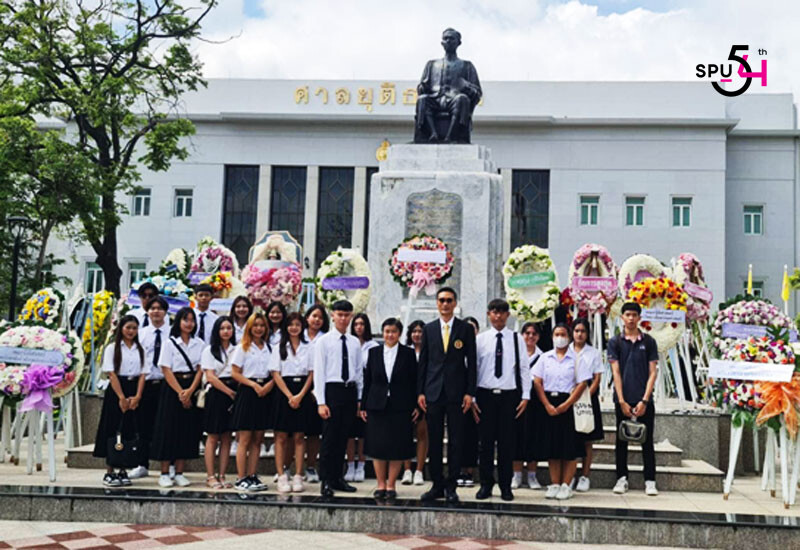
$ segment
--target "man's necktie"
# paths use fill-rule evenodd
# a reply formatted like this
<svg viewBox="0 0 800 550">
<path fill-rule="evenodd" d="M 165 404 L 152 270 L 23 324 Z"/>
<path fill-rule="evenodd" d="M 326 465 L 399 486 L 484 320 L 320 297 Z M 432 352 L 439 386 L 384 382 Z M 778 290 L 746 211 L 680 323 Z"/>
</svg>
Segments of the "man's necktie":
<svg viewBox="0 0 800 550">
<path fill-rule="evenodd" d="M 205 319 L 206 313 L 201 313 L 200 315 L 199 336 L 200 339 L 205 340 Z"/>
<path fill-rule="evenodd" d="M 443 348 L 446 354 L 449 346 L 450 331 L 449 324 L 445 324 L 444 327 L 443 344 Z"/>
<path fill-rule="evenodd" d="M 149 324 L 149 316 L 146 312 L 144 315 L 143 323 L 143 327 L 147 327 Z"/>
<path fill-rule="evenodd" d="M 159 367 L 158 360 L 159 362 L 162 341 L 161 340 L 161 329 L 155 329 L 155 337 L 153 359 L 153 365 L 157 368 Z"/>
<path fill-rule="evenodd" d="M 347 383 L 349 379 L 349 358 L 346 340 L 346 335 L 341 335 L 342 347 L 342 368 L 341 366 L 342 379 L 344 383 Z"/>
<path fill-rule="evenodd" d="M 502 334 L 498 332 L 496 336 L 495 361 L 494 369 L 494 373 L 496 378 L 501 378 L 502 374 L 503 351 Z"/>
</svg>

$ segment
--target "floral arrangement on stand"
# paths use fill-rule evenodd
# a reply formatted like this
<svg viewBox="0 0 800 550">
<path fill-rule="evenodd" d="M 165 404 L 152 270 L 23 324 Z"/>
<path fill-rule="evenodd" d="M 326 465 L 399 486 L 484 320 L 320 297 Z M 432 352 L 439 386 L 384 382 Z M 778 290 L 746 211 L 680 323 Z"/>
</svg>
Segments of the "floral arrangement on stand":
<svg viewBox="0 0 800 550">
<path fill-rule="evenodd" d="M 665 276 L 656 278 L 652 277 L 642 279 L 632 285 L 628 293 L 628 300 L 638 303 L 643 308 L 660 308 L 678 311 L 686 311 L 688 296 L 681 286 Z M 685 330 L 685 323 L 674 322 L 668 323 L 658 323 L 654 324 L 648 321 L 642 321 L 639 326 L 655 339 L 660 353 L 664 353 L 678 343 Z"/>
<path fill-rule="evenodd" d="M 754 382 L 725 379 L 715 381 L 711 388 L 712 396 L 712 403 L 717 407 L 731 413 L 732 424 L 737 427 L 744 425 L 752 426 L 761 410 L 764 406 L 764 402 L 761 396 L 759 384 Z"/>
<path fill-rule="evenodd" d="M 161 263 L 158 270 L 152 275 L 169 275 L 170 277 L 184 279 L 187 277 L 192 263 L 191 257 L 185 249 L 179 248 L 175 248 L 170 251 Z"/>
<path fill-rule="evenodd" d="M 261 260 L 278 260 L 291 263 L 298 263 L 297 244 L 292 242 L 277 234 L 272 234 L 262 243 L 254 247 L 251 264 Z"/>
<path fill-rule="evenodd" d="M 111 325 L 111 314 L 114 308 L 115 300 L 112 292 L 104 290 L 94 294 L 92 305 L 92 317 L 86 319 L 82 336 L 83 347 L 83 351 L 86 355 L 90 355 L 92 351 L 92 343 L 97 353 L 96 357 L 98 362 L 102 351 L 103 345 Z"/>
<path fill-rule="evenodd" d="M 707 286 L 703 272 L 703 267 L 699 260 L 693 253 L 682 253 L 673 262 L 671 277 L 675 282 L 683 286 L 688 295 L 687 306 L 687 319 L 694 322 L 704 322 L 708 320 L 713 298 Z M 693 291 L 694 287 L 700 288 Z"/>
<path fill-rule="evenodd" d="M 189 300 L 193 294 L 193 289 L 185 279 L 163 275 L 151 275 L 135 283 L 132 288 L 136 291 L 144 282 L 149 282 L 155 285 L 161 295 L 172 297 L 183 297 Z"/>
<path fill-rule="evenodd" d="M 287 262 L 266 261 L 262 260 L 248 265 L 242 270 L 242 280 L 249 296 L 254 305 L 264 308 L 272 301 L 277 301 L 287 306 L 291 305 L 296 299 L 302 288 L 302 275 L 299 264 Z"/>
<path fill-rule="evenodd" d="M 65 299 L 61 291 L 48 287 L 38 291 L 27 300 L 18 316 L 18 321 L 27 324 L 40 324 L 44 326 L 53 327 L 58 326 L 61 320 L 61 314 Z"/>
<path fill-rule="evenodd" d="M 583 290 L 578 288 L 576 277 L 600 277 L 617 279 L 617 266 L 607 249 L 601 245 L 590 243 L 584 245 L 575 252 L 569 271 L 569 286 L 564 290 L 570 294 L 572 300 L 580 312 L 586 312 L 590 315 L 607 313 L 618 296 L 618 291 L 615 283 L 614 289 L 591 291 Z"/>
<path fill-rule="evenodd" d="M 190 272 L 195 272 L 215 274 L 221 272 L 229 272 L 234 278 L 239 274 L 239 265 L 235 254 L 228 248 L 223 245 L 218 243 L 210 237 L 205 237 L 198 243 L 196 256 L 190 267 Z"/>
<path fill-rule="evenodd" d="M 202 284 L 209 284 L 213 289 L 215 298 L 230 298 L 242 295 L 246 295 L 246 290 L 244 285 L 241 280 L 234 276 L 229 272 L 225 271 L 221 271 L 207 277 L 199 282 Z"/>
<path fill-rule="evenodd" d="M 403 241 L 393 249 L 389 262 L 390 272 L 395 282 L 405 288 L 409 288 L 414 297 L 419 290 L 424 289 L 429 296 L 435 291 L 435 286 L 444 283 L 452 274 L 454 259 L 453 255 L 444 242 L 436 237 L 424 233 L 411 236 Z M 445 255 L 445 263 L 439 263 L 412 261 L 402 261 L 399 257 L 399 252 L 403 249 L 423 251 L 443 251 Z"/>
<path fill-rule="evenodd" d="M 340 248 L 333 252 L 323 261 L 318 269 L 315 281 L 318 296 L 321 302 L 329 309 L 335 301 L 345 299 L 351 302 L 354 308 L 354 313 L 359 313 L 366 310 L 371 296 L 371 271 L 367 262 L 362 255 L 355 250 Z M 326 280 L 335 278 L 346 278 L 355 283 L 366 283 L 353 285 L 346 284 L 330 285 L 325 283 Z"/>
<path fill-rule="evenodd" d="M 666 267 L 658 260 L 652 256 L 644 254 L 635 254 L 624 261 L 618 272 L 618 283 L 621 296 L 627 297 L 629 292 L 635 283 L 646 278 L 658 278 L 668 276 Z"/>
<path fill-rule="evenodd" d="M 548 250 L 540 248 L 534 245 L 524 245 L 515 249 L 510 255 L 503 267 L 504 284 L 507 300 L 513 313 L 522 320 L 536 322 L 543 321 L 551 316 L 560 302 L 561 294 L 556 271 Z M 519 275 L 543 274 L 542 282 L 534 285 L 519 287 L 514 284 L 512 279 Z"/>
<path fill-rule="evenodd" d="M 739 339 L 731 337 L 723 337 L 724 324 L 733 323 L 743 325 L 753 325 L 761 327 L 775 327 L 781 330 L 789 330 L 793 328 L 791 319 L 783 313 L 781 309 L 766 300 L 749 297 L 738 296 L 721 305 L 721 309 L 715 317 L 710 330 L 712 339 L 711 344 L 712 353 L 716 357 L 722 357 L 730 347 L 735 345 Z"/>
</svg>

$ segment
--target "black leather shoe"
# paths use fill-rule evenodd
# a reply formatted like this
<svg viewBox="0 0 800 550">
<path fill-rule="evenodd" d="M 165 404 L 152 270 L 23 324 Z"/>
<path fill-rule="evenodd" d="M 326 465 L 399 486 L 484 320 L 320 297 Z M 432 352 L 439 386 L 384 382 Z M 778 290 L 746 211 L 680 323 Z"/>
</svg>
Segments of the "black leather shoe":
<svg viewBox="0 0 800 550">
<path fill-rule="evenodd" d="M 333 489 L 328 482 L 323 481 L 321 484 L 321 493 L 322 497 L 328 498 L 332 498 L 334 495 L 334 491 Z"/>
<path fill-rule="evenodd" d="M 331 484 L 331 487 L 335 490 L 350 493 L 356 492 L 357 490 L 355 487 L 349 484 L 343 479 L 340 479 L 336 482 Z"/>
<path fill-rule="evenodd" d="M 420 497 L 422 501 L 433 501 L 439 499 L 445 498 L 445 492 L 443 488 L 439 487 L 433 486 L 430 490 L 424 493 Z"/>
<path fill-rule="evenodd" d="M 448 504 L 459 504 L 460 501 L 455 488 L 451 489 L 445 489 L 445 499 Z"/>
<path fill-rule="evenodd" d="M 501 488 L 501 499 L 504 501 L 513 501 L 514 497 L 514 496 L 509 486 L 506 488 Z"/>
<path fill-rule="evenodd" d="M 481 485 L 480 489 L 476 492 L 476 499 L 480 500 L 484 500 L 490 498 L 492 494 L 492 485 Z"/>
<path fill-rule="evenodd" d="M 386 499 L 387 493 L 388 492 L 385 490 L 378 489 L 373 492 L 373 498 L 377 499 L 378 500 L 382 500 Z"/>
<path fill-rule="evenodd" d="M 397 494 L 396 490 L 386 490 L 385 492 L 385 496 L 384 496 L 387 501 L 395 500 L 397 496 Z"/>
</svg>

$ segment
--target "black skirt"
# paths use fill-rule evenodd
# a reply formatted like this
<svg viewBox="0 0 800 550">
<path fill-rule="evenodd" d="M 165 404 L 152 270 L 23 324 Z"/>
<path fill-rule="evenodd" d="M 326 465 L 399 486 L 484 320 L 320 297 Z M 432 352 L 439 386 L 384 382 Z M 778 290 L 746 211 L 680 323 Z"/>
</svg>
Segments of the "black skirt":
<svg viewBox="0 0 800 550">
<path fill-rule="evenodd" d="M 555 459 L 570 460 L 585 456 L 585 448 L 583 438 L 575 431 L 574 414 L 571 406 L 566 412 L 556 416 L 550 416 L 544 409 L 544 414 L 537 432 L 537 443 L 540 450 L 540 456 L 547 460 Z M 557 407 L 569 398 L 569 394 L 561 393 L 554 395 L 545 393 L 552 406 Z"/>
<path fill-rule="evenodd" d="M 206 396 L 206 400 L 204 412 L 204 429 L 207 434 L 220 434 L 232 431 L 232 417 L 234 401 L 224 393 L 211 385 Z M 238 384 L 231 378 L 219 378 L 228 388 L 236 391 Z"/>
<path fill-rule="evenodd" d="M 96 435 L 93 457 L 107 458 L 107 439 L 115 436 L 122 421 L 122 438 L 129 441 L 138 432 L 140 420 L 139 415 L 139 408 L 127 411 L 124 416 L 119 406 L 119 398 L 110 385 L 106 389 Z M 129 398 L 136 394 L 138 382 L 138 377 L 131 379 L 119 377 L 120 384 L 124 395 Z"/>
<path fill-rule="evenodd" d="M 244 431 L 261 431 L 273 428 L 274 406 L 274 399 L 277 389 L 273 388 L 266 396 L 259 398 L 255 390 L 250 387 L 245 385 L 240 385 L 235 400 L 232 419 L 232 429 Z"/>
<path fill-rule="evenodd" d="M 594 418 L 594 427 L 593 431 L 587 434 L 579 434 L 584 442 L 602 441 L 605 438 L 602 419 L 602 413 L 599 400 L 599 388 L 597 392 L 591 396 L 591 401 Z"/>
<path fill-rule="evenodd" d="M 414 425 L 411 418 L 413 409 L 398 411 L 391 410 L 383 411 L 368 411 L 365 427 L 365 455 L 374 460 L 405 460 L 413 458 L 416 453 L 416 447 L 414 441 Z M 357 422 L 364 424 L 359 419 Z"/>
<path fill-rule="evenodd" d="M 197 458 L 199 453 L 199 443 L 202 432 L 202 411 L 196 407 L 192 397 L 192 405 L 187 409 L 183 407 L 176 392 L 166 382 L 162 382 L 161 391 L 155 429 L 151 447 L 150 458 L 154 460 L 168 461 Z M 195 375 L 184 377 L 182 373 L 176 373 L 176 379 L 181 388 L 186 389 L 190 387 Z"/>
<path fill-rule="evenodd" d="M 155 429 L 156 421 L 162 386 L 167 384 L 165 380 L 156 380 L 154 381 L 146 381 L 141 401 L 137 410 L 140 435 L 145 441 L 152 441 Z"/>
<path fill-rule="evenodd" d="M 298 409 L 293 409 L 289 404 L 289 400 L 276 386 L 272 393 L 276 393 L 274 400 L 275 404 L 274 423 L 273 429 L 280 432 L 305 434 L 307 427 L 312 421 L 312 415 L 318 417 L 316 403 L 310 391 L 304 396 Z M 295 395 L 300 393 L 306 382 L 307 376 L 287 376 L 283 378 L 291 394 Z"/>
</svg>

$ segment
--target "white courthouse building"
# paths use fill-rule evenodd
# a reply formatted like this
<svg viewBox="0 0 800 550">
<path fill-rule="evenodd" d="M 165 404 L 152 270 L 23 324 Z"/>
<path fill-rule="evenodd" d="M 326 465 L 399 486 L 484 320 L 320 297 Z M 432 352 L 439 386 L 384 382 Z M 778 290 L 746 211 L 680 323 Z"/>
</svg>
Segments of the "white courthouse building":
<svg viewBox="0 0 800 550">
<path fill-rule="evenodd" d="M 792 94 L 750 94 L 726 99 L 705 82 L 483 82 L 484 100 L 475 110 L 472 142 L 488 146 L 504 183 L 503 241 L 505 252 L 527 242 L 549 248 L 563 283 L 574 251 L 587 241 L 606 245 L 619 265 L 632 253 L 649 253 L 666 263 L 683 251 L 699 256 L 716 300 L 742 292 L 749 264 L 753 264 L 756 291 L 779 303 L 783 264 L 800 265 L 800 196 L 800 140 Z M 184 96 L 183 108 L 198 130 L 189 141 L 190 156 L 163 173 L 144 172 L 139 194 L 123 198 L 130 210 L 119 230 L 119 261 L 124 273 L 123 287 L 157 266 L 172 247 L 192 248 L 200 238 L 208 234 L 235 250 L 244 264 L 249 246 L 266 229 L 289 230 L 303 245 L 307 275 L 338 245 L 357 247 L 366 253 L 369 228 L 382 222 L 369 213 L 370 177 L 378 168 L 376 151 L 385 139 L 394 144 L 412 141 L 415 81 L 210 80 L 207 89 Z M 80 261 L 61 270 L 91 292 L 104 284 L 90 247 L 57 242 L 55 251 L 72 252 Z"/>
</svg>

